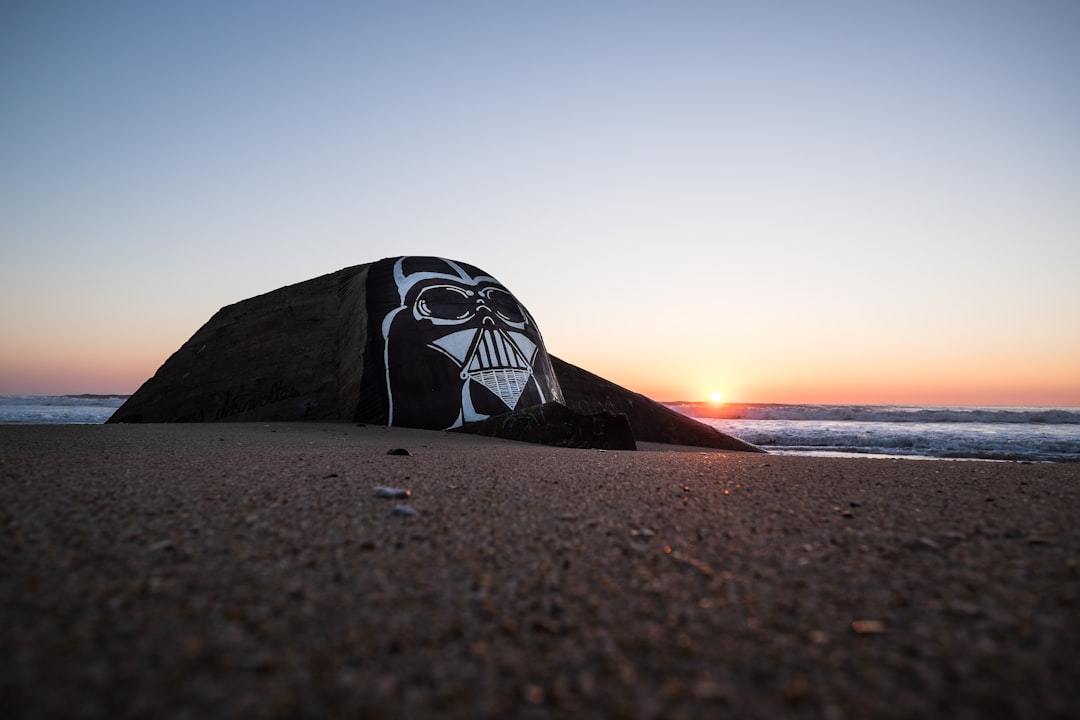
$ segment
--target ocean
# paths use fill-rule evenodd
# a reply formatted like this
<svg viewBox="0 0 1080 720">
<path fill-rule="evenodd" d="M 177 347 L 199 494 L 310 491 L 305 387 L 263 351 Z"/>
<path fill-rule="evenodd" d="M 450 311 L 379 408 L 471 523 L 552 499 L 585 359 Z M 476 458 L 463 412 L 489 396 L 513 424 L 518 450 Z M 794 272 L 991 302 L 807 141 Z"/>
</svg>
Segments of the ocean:
<svg viewBox="0 0 1080 720">
<path fill-rule="evenodd" d="M 1080 462 L 1080 407 L 1025 407 L 767 404 L 733 403 L 729 404 L 689 403 L 666 403 L 669 407 L 773 453 L 803 455 L 1022 461 Z"/>
<path fill-rule="evenodd" d="M 15 395 L 11 396 L 0 396 L 0 423 L 78 424 L 103 424 L 125 400 L 126 396 L 80 395 L 48 396 Z"/>
<path fill-rule="evenodd" d="M 666 406 L 773 453 L 799 455 L 1075 462 L 1080 462 L 1080 407 L 875 406 L 869 405 L 808 405 L 672 402 Z M 0 396 L 0 423 L 103 424 L 126 399 L 122 396 L 79 395 L 75 396 Z"/>
</svg>

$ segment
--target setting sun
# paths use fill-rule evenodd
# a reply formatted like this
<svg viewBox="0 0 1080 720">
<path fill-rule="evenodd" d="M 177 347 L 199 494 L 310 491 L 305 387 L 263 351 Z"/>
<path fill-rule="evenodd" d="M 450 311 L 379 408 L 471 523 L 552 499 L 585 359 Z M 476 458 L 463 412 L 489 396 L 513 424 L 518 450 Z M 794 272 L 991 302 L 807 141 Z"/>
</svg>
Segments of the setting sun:
<svg viewBox="0 0 1080 720">
<path fill-rule="evenodd" d="M 717 404 L 722 402 L 723 398 L 723 394 L 719 391 L 713 390 L 710 395 L 710 401 Z"/>
</svg>

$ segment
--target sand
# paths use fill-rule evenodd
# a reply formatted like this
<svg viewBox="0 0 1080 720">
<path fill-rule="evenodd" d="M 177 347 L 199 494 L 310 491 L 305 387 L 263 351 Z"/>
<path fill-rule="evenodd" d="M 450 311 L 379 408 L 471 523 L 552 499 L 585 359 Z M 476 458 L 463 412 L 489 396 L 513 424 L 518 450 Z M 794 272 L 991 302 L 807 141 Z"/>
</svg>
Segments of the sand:
<svg viewBox="0 0 1080 720">
<path fill-rule="evenodd" d="M 220 425 L 0 426 L 0 714 L 8 718 L 83 717 L 222 718 L 398 718 L 993 717 L 1062 718 L 1080 715 L 1080 465 L 816 458 L 711 452 L 650 446 L 638 453 L 556 449 L 454 434 L 344 425 Z M 407 499 L 374 497 L 375 486 L 409 489 Z"/>
</svg>

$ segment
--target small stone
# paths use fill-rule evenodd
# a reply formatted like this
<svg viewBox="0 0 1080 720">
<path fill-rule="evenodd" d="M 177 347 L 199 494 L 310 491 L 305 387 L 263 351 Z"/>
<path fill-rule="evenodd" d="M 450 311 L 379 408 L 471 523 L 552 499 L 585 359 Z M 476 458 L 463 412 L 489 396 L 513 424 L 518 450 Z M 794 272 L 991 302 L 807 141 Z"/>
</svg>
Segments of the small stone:
<svg viewBox="0 0 1080 720">
<path fill-rule="evenodd" d="M 419 512 L 410 506 L 402 504 L 398 504 L 393 507 L 391 511 L 391 516 L 414 518 L 419 516 Z"/>
<path fill-rule="evenodd" d="M 405 456 L 409 456 L 410 452 L 406 449 L 402 448 L 391 448 L 387 453 L 388 455 Z"/>
<path fill-rule="evenodd" d="M 954 613 L 961 615 L 972 617 L 978 617 L 984 614 L 982 608 L 976 604 L 961 600 L 952 600 L 947 604 L 948 609 Z"/>
<path fill-rule="evenodd" d="M 851 624 L 851 628 L 854 633 L 861 635 L 872 635 L 885 634 L 887 631 L 884 621 L 873 619 L 864 619 L 862 620 L 854 620 Z"/>
<path fill-rule="evenodd" d="M 399 499 L 405 499 L 411 497 L 412 492 L 408 489 L 398 488 L 383 486 L 377 486 L 373 488 L 373 495 L 378 498 Z"/>
<path fill-rule="evenodd" d="M 525 701 L 530 704 L 537 705 L 543 704 L 545 700 L 545 694 L 544 690 L 541 686 L 534 684 L 530 684 L 525 687 L 524 697 Z"/>
<path fill-rule="evenodd" d="M 725 700 L 731 695 L 731 691 L 729 687 L 723 684 L 710 680 L 704 679 L 695 683 L 691 689 L 692 694 L 696 699 L 708 701 Z"/>
<path fill-rule="evenodd" d="M 810 681 L 805 675 L 795 675 L 784 685 L 783 692 L 786 699 L 790 702 L 797 702 L 807 697 L 811 689 Z"/>
<path fill-rule="evenodd" d="M 662 695 L 666 698 L 673 699 L 684 693 L 686 689 L 683 683 L 678 678 L 672 677 L 667 677 L 662 685 L 661 690 Z"/>
</svg>

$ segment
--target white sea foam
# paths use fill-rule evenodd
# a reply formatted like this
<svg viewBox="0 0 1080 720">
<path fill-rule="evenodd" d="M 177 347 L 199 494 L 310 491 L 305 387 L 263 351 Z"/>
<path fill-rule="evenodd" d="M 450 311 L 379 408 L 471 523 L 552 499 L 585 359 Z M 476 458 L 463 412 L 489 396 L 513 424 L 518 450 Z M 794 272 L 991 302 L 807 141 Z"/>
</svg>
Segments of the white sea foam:
<svg viewBox="0 0 1080 720">
<path fill-rule="evenodd" d="M 126 398 L 122 396 L 103 396 L 89 395 L 67 396 L 0 396 L 0 423 L 78 424 L 103 424 L 123 402 Z"/>
<path fill-rule="evenodd" d="M 942 423 L 989 423 L 1080 424 L 1080 408 L 1056 407 L 923 406 L 877 405 L 833 405 L 745 404 L 737 403 L 717 405 L 706 403 L 670 403 L 671 407 L 692 417 L 703 418 L 777 420 Z"/>
<path fill-rule="evenodd" d="M 703 403 L 671 403 L 670 407 L 734 436 L 773 452 L 785 454 L 878 455 L 901 457 L 1044 461 L 1080 461 L 1080 408 L 915 406 L 737 404 L 714 406 Z"/>
</svg>

